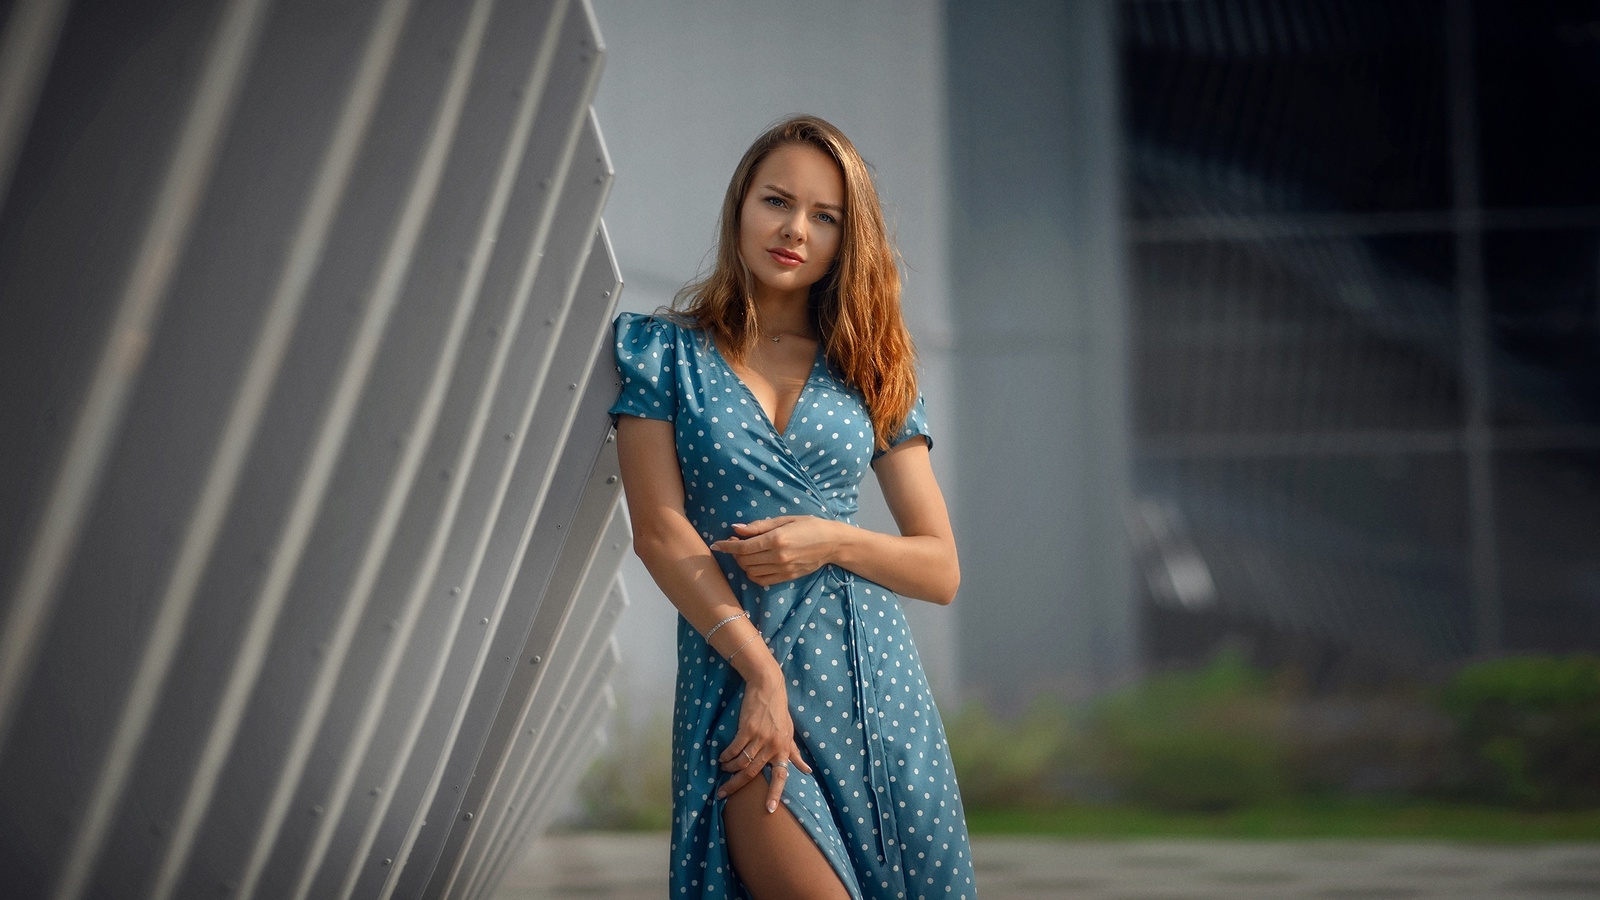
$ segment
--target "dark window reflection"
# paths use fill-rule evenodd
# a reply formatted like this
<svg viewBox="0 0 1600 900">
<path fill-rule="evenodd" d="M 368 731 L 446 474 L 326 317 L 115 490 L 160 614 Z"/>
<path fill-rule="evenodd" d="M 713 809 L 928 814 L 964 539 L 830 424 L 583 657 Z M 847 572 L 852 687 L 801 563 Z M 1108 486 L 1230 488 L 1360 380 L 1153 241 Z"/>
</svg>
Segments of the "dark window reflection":
<svg viewBox="0 0 1600 900">
<path fill-rule="evenodd" d="M 1124 81 L 1131 146 L 1131 205 L 1135 217 L 1263 212 L 1360 211 L 1445 207 L 1450 199 L 1441 4 L 1436 0 L 1265 2 L 1172 1 L 1124 3 Z"/>
<path fill-rule="evenodd" d="M 1600 650 L 1600 275 L 1600 0 L 1531 2 L 1158 0 L 1122 4 L 1136 475 L 1132 534 L 1146 595 L 1150 652 L 1188 655 L 1232 629 L 1322 642 L 1355 656 L 1423 659 L 1507 649 Z M 1459 182 L 1452 160 L 1477 156 L 1478 183 Z M 1477 115 L 1453 121 L 1452 97 L 1475 98 Z"/>
<path fill-rule="evenodd" d="M 1454 255 L 1452 237 L 1434 236 L 1162 243 L 1136 247 L 1131 288 L 1137 323 L 1137 428 L 1147 434 L 1228 431 L 1258 432 L 1446 428 L 1459 424 L 1461 405 L 1458 390 L 1459 333 L 1451 283 Z"/>
<path fill-rule="evenodd" d="M 1600 635 L 1600 465 L 1600 449 L 1500 453 L 1495 467 L 1498 532 L 1508 649 L 1593 650 Z"/>
<path fill-rule="evenodd" d="M 1600 92 L 1600 1 L 1495 2 L 1476 3 L 1477 67 L 1484 203 L 1491 207 L 1600 206 Z"/>
<path fill-rule="evenodd" d="M 1497 425 L 1557 427 L 1579 423 L 1600 424 L 1600 229 L 1573 229 L 1557 231 L 1490 232 L 1484 239 L 1484 271 L 1490 303 L 1492 345 L 1491 368 Z"/>
</svg>

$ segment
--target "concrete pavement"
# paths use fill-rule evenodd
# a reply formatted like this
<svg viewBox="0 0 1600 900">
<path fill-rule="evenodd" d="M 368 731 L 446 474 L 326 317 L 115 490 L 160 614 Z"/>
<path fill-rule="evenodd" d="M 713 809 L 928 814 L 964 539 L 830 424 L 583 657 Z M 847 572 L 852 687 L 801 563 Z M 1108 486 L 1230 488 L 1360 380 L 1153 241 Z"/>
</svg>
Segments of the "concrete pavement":
<svg viewBox="0 0 1600 900">
<path fill-rule="evenodd" d="M 1405 898 L 1479 898 L 1499 900 L 1571 900 L 1600 897 L 1600 844 L 1508 845 L 1410 841 L 1311 841 L 1167 840 L 1099 841 L 1022 838 L 978 838 L 973 841 L 979 891 L 982 900 L 1197 900 L 1254 900 L 1258 898 L 1315 898 L 1319 900 L 1385 900 Z M 543 837 L 507 875 L 496 900 L 554 900 L 580 897 L 619 900 L 659 900 L 666 897 L 667 837 L 663 834 L 578 833 Z"/>
</svg>

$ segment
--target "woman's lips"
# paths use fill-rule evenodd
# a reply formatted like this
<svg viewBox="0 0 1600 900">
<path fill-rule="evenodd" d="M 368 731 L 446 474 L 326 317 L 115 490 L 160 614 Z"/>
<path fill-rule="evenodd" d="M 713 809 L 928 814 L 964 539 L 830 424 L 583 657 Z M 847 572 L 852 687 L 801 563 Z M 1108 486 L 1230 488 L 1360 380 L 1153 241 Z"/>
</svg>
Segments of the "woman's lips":
<svg viewBox="0 0 1600 900">
<path fill-rule="evenodd" d="M 767 251 L 771 257 L 781 265 L 791 267 L 796 267 L 802 264 L 804 260 L 800 257 L 788 251 L 778 248 L 772 248 Z"/>
</svg>

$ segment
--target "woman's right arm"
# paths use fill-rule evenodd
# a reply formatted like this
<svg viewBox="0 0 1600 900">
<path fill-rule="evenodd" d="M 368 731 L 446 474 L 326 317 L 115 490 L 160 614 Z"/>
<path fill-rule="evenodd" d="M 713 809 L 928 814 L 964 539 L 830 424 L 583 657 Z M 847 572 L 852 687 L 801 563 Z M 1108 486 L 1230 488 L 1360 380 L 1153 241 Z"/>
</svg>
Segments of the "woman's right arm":
<svg viewBox="0 0 1600 900">
<path fill-rule="evenodd" d="M 735 772 L 719 793 L 732 794 L 758 775 L 764 765 L 788 759 L 810 773 L 795 742 L 782 670 L 739 603 L 711 551 L 685 514 L 685 499 L 672 422 L 620 414 L 617 421 L 617 443 L 623 486 L 632 523 L 634 549 L 661 590 L 692 626 L 702 634 L 728 619 L 712 638 L 714 648 L 730 661 L 747 683 L 737 733 L 720 758 L 727 770 Z M 768 799 L 769 811 L 774 810 L 783 786 L 781 776 L 772 778 Z M 786 771 L 774 764 L 774 773 Z"/>
</svg>

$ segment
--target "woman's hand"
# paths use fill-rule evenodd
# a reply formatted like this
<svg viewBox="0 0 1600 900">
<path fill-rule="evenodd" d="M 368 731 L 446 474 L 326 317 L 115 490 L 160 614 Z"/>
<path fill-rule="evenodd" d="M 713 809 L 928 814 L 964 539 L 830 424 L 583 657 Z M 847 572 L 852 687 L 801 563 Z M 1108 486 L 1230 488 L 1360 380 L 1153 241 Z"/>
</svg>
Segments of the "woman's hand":
<svg viewBox="0 0 1600 900">
<path fill-rule="evenodd" d="M 841 523 L 812 516 L 783 516 L 733 525 L 735 536 L 710 544 L 712 550 L 730 554 L 753 582 L 765 587 L 793 580 L 812 573 L 830 561 L 838 542 L 838 529 L 845 526 Z"/>
<path fill-rule="evenodd" d="M 788 708 L 786 691 L 780 671 L 777 678 L 765 680 L 759 684 L 747 682 L 735 736 L 719 757 L 723 770 L 733 774 L 717 792 L 717 798 L 724 798 L 737 792 L 757 777 L 765 766 L 772 765 L 772 776 L 769 781 L 766 808 L 769 813 L 775 812 L 788 776 L 788 766 L 794 764 L 807 773 L 813 772 L 802 757 L 795 739 L 793 721 Z"/>
</svg>

